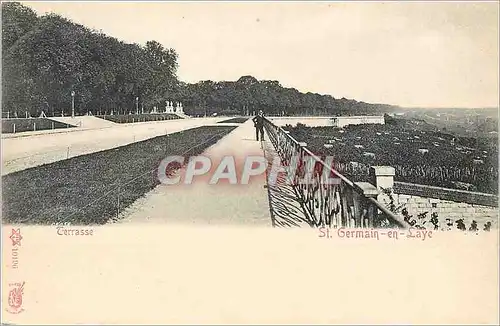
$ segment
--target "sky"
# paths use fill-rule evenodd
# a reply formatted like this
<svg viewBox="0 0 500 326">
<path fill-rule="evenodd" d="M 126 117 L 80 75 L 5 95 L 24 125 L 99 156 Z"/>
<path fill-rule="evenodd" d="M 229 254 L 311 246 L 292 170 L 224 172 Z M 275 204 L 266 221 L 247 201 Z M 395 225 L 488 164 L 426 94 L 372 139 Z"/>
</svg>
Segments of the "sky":
<svg viewBox="0 0 500 326">
<path fill-rule="evenodd" d="M 103 32 L 126 42 L 144 44 L 149 40 L 156 40 L 166 47 L 175 49 L 179 56 L 178 78 L 186 82 L 196 82 L 202 80 L 236 80 L 243 75 L 251 75 L 259 79 L 278 80 L 283 86 L 296 88 L 300 91 L 332 95 L 336 98 L 344 97 L 372 103 L 383 103 L 411 107 L 498 107 L 499 97 L 498 17 L 500 12 L 498 2 L 255 2 L 23 2 L 41 15 L 51 12 L 57 13 L 75 22 Z"/>
</svg>

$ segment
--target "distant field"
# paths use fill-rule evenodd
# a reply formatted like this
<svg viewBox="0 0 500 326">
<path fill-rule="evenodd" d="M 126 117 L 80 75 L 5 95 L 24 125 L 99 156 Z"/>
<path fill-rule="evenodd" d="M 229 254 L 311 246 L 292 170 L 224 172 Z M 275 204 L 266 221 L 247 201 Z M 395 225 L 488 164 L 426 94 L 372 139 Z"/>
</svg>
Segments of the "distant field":
<svg viewBox="0 0 500 326">
<path fill-rule="evenodd" d="M 244 123 L 250 118 L 246 117 L 235 117 L 237 118 L 232 118 L 218 122 L 219 123 Z"/>
<path fill-rule="evenodd" d="M 441 108 L 427 109 L 416 109 L 406 109 L 402 111 L 406 119 L 420 119 L 432 124 L 441 129 L 460 135 L 468 137 L 474 137 L 481 136 L 490 137 L 490 133 L 498 133 L 498 108 L 469 109 L 465 108 L 459 109 L 445 109 Z"/>
<path fill-rule="evenodd" d="M 44 118 L 17 118 L 13 119 L 2 119 L 2 133 L 16 133 L 30 131 L 44 130 L 66 128 L 70 128 L 75 127 L 64 123 L 51 120 Z"/>
<path fill-rule="evenodd" d="M 169 155 L 198 155 L 237 127 L 219 126 L 204 126 L 176 133 L 166 136 L 161 136 L 117 148 L 80 156 L 12 173 L 2 177 L 2 212 L 4 223 L 50 224 L 56 222 L 69 222 L 82 225 L 104 223 L 159 184 L 156 171 L 162 159 Z"/>
<path fill-rule="evenodd" d="M 95 117 L 100 118 L 117 123 L 133 123 L 142 122 L 159 121 L 179 119 L 181 118 L 178 115 L 169 113 L 161 113 L 157 114 L 134 114 L 112 115 L 99 115 Z"/>
<path fill-rule="evenodd" d="M 498 144 L 496 140 L 481 138 L 472 138 L 456 137 L 452 135 L 440 132 L 405 128 L 387 125 L 367 125 L 349 126 L 342 130 L 329 127 L 286 127 L 297 140 L 307 142 L 309 148 L 319 155 L 326 155 L 335 157 L 336 168 L 356 181 L 368 181 L 369 165 L 386 165 L 393 166 L 396 170 L 396 180 L 406 182 L 425 184 L 451 188 L 457 188 L 464 187 L 460 183 L 472 184 L 468 190 L 492 193 L 498 193 Z"/>
</svg>

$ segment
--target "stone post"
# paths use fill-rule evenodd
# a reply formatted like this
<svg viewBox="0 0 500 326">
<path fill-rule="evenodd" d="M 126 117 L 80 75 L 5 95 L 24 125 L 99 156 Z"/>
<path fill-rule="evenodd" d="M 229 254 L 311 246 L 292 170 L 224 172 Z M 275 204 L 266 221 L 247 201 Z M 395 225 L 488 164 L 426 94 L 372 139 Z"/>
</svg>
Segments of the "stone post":
<svg viewBox="0 0 500 326">
<path fill-rule="evenodd" d="M 379 193 L 377 200 L 382 203 L 389 203 L 390 201 L 389 195 L 382 192 L 382 189 L 390 189 L 390 193 L 393 194 L 395 170 L 392 166 L 371 166 L 370 169 L 369 175 L 371 183 L 375 186 Z"/>
<path fill-rule="evenodd" d="M 354 215 L 354 227 L 374 227 L 374 222 L 377 218 L 377 209 L 373 202 L 370 201 L 370 197 L 376 199 L 379 192 L 375 186 L 367 182 L 355 182 L 355 191 L 353 191 Z"/>
<path fill-rule="evenodd" d="M 390 166 L 371 166 L 369 173 L 371 183 L 376 186 L 379 191 L 383 188 L 393 188 L 394 184 L 395 169 Z"/>
</svg>

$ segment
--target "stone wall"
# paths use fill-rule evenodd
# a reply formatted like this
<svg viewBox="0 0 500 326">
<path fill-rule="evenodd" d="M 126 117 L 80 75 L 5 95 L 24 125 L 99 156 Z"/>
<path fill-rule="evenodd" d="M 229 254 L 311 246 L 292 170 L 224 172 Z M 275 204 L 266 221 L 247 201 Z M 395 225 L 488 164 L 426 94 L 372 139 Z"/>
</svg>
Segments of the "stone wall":
<svg viewBox="0 0 500 326">
<path fill-rule="evenodd" d="M 459 221 L 462 220 L 468 231 L 474 220 L 479 230 L 483 230 L 487 222 L 491 222 L 491 228 L 498 228 L 498 197 L 494 195 L 481 193 L 399 182 L 394 182 L 393 178 L 394 174 L 394 169 L 390 167 L 371 167 L 370 171 L 372 178 L 372 182 L 381 192 L 378 199 L 381 203 L 390 204 L 392 196 L 394 206 L 398 208 L 400 212 L 405 209 L 410 217 L 419 225 L 431 229 L 435 228 L 430 219 L 435 215 L 438 220 L 439 229 L 456 229 Z M 390 195 L 382 193 L 382 189 L 391 189 L 392 193 Z"/>
<path fill-rule="evenodd" d="M 277 126 L 284 126 L 288 124 L 295 126 L 299 123 L 303 124 L 310 127 L 332 126 L 333 127 L 344 127 L 348 125 L 355 124 L 385 124 L 384 116 L 335 116 L 327 117 L 323 116 L 317 117 L 312 116 L 308 117 L 302 117 L 298 116 L 296 117 L 267 117 L 271 122 Z"/>
<path fill-rule="evenodd" d="M 385 124 L 385 121 L 384 116 L 339 116 L 337 117 L 333 117 L 333 126 L 342 128 L 348 125 L 371 124 Z"/>
<path fill-rule="evenodd" d="M 394 198 L 397 206 L 400 205 L 407 209 L 409 215 L 415 216 L 418 224 L 418 214 L 422 214 L 427 212 L 426 216 L 421 219 L 426 222 L 423 226 L 431 226 L 430 219 L 435 212 L 439 221 L 440 228 L 445 226 L 448 220 L 454 223 L 461 218 L 468 229 L 475 220 L 479 229 L 483 229 L 487 222 L 491 222 L 492 227 L 498 227 L 498 207 L 493 207 L 452 201 L 435 198 L 395 193 Z"/>
<path fill-rule="evenodd" d="M 277 126 L 282 127 L 288 124 L 294 126 L 295 126 L 299 123 L 304 124 L 310 127 L 314 127 L 333 126 L 333 122 L 332 117 L 267 117 L 271 122 Z"/>
<path fill-rule="evenodd" d="M 494 195 L 490 194 L 475 192 L 431 186 L 399 182 L 394 182 L 393 188 L 396 193 L 441 199 L 454 202 L 466 203 L 490 207 L 498 207 L 498 197 Z"/>
</svg>

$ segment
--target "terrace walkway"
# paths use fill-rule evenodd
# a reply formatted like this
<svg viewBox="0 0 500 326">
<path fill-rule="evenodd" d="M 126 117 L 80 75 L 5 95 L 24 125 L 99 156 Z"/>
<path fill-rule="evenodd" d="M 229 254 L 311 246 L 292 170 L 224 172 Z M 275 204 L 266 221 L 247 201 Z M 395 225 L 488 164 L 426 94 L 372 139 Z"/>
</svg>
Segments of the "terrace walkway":
<svg viewBox="0 0 500 326">
<path fill-rule="evenodd" d="M 112 127 L 116 125 L 115 123 L 107 120 L 92 116 L 77 116 L 75 117 L 49 117 L 48 119 L 76 126 L 83 128 L 87 128 L 94 129 L 101 128 Z"/>
<path fill-rule="evenodd" d="M 205 125 L 213 124 L 226 118 L 193 118 L 185 119 L 125 124 L 112 124 L 112 127 L 100 128 L 73 128 L 63 129 L 58 132 L 47 131 L 27 133 L 23 133 L 23 137 L 9 137 L 9 135 L 2 135 L 2 175 L 44 164 L 51 163 L 71 157 L 92 153 L 117 147 L 159 136 Z"/>
<path fill-rule="evenodd" d="M 163 223 L 215 225 L 238 225 L 271 226 L 272 222 L 269 207 L 268 192 L 266 188 L 266 175 L 251 177 L 249 184 L 245 185 L 231 185 L 226 182 L 213 185 L 208 184 L 208 180 L 195 177 L 193 184 L 160 185 L 140 199 L 123 212 L 118 221 L 122 223 Z M 255 131 L 252 121 L 249 120 L 239 126 L 216 144 L 207 149 L 203 155 L 208 156 L 212 161 L 212 168 L 210 172 L 215 171 L 222 157 L 228 155 L 235 157 L 237 175 L 239 180 L 241 176 L 244 160 L 249 155 L 263 156 L 263 152 L 260 142 L 255 140 Z"/>
</svg>

